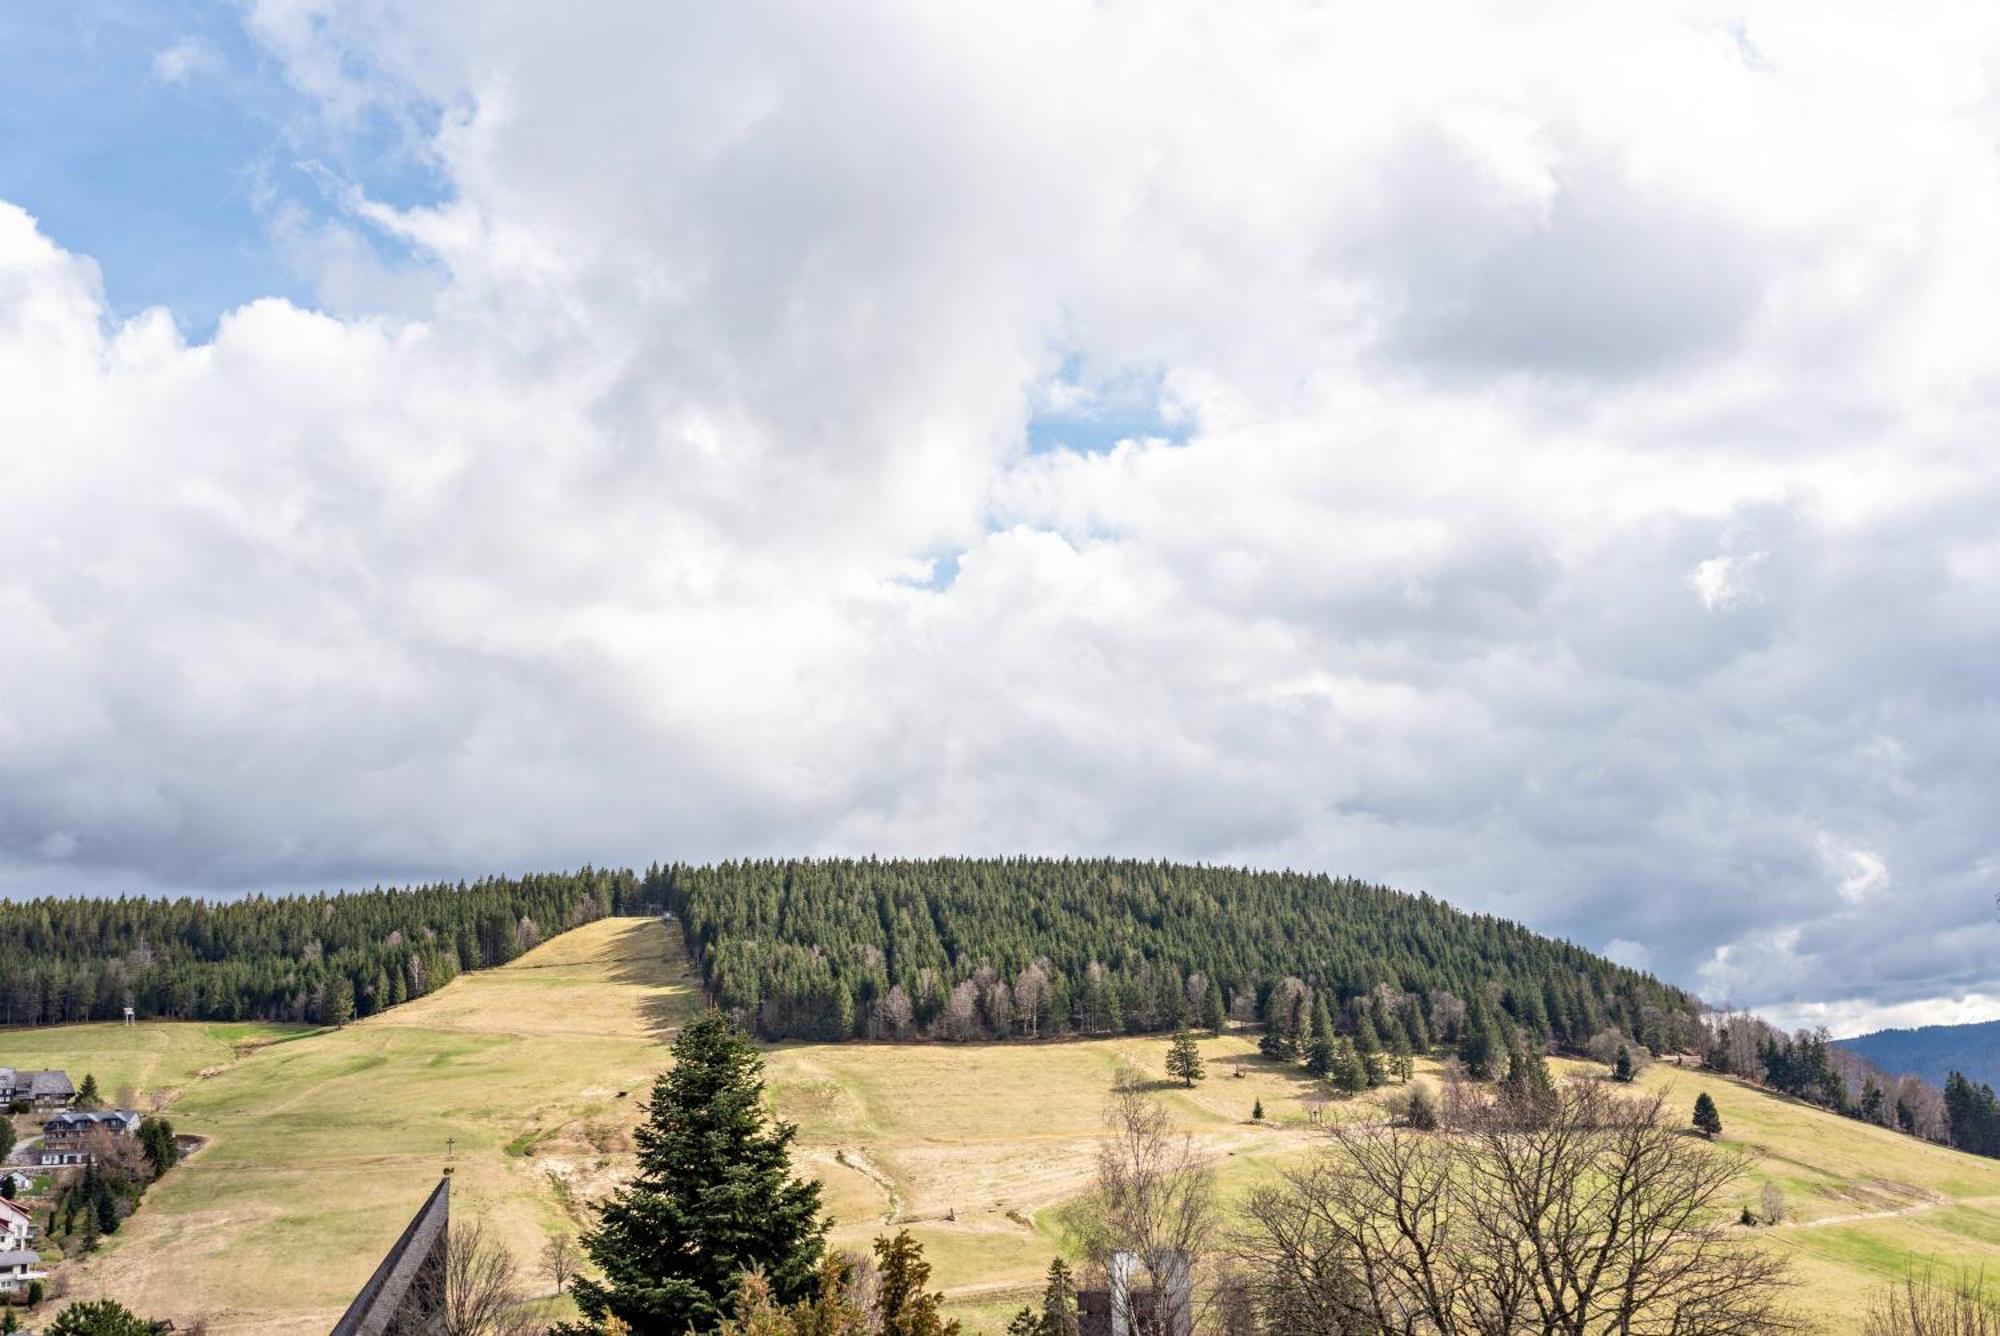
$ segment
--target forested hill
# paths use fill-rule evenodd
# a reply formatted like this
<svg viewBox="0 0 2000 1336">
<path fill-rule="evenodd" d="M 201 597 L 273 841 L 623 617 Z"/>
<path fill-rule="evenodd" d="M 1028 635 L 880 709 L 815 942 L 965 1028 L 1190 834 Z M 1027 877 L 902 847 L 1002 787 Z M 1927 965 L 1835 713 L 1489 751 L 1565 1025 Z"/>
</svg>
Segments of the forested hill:
<svg viewBox="0 0 2000 1336">
<path fill-rule="evenodd" d="M 1393 992 L 1409 1006 L 1457 1008 L 1484 990 L 1526 1031 L 1575 1047 L 1609 1025 L 1655 1049 L 1677 1048 L 1698 1034 L 1698 1002 L 1680 989 L 1509 921 L 1458 911 L 1432 898 L 1327 876 L 1108 860 L 757 861 L 649 869 L 645 889 L 673 906 L 715 1002 L 767 1038 L 946 1037 L 1159 1031 L 1186 1014 L 1195 1023 L 1260 1015 L 1270 991 L 1290 977 L 1347 1000 L 1374 991 Z"/>
<path fill-rule="evenodd" d="M 1838 1041 L 1840 1046 L 1857 1053 L 1890 1073 L 1912 1073 L 1941 1087 L 1955 1070 L 1976 1083 L 2000 1085 L 2000 1020 L 1967 1024 L 1927 1026 L 1913 1029 L 1890 1029 Z"/>
<path fill-rule="evenodd" d="M 460 971 L 506 963 L 546 936 L 637 905 L 635 874 L 586 868 L 580 872 L 335 894 L 219 901 L 143 898 L 0 901 L 0 1024 L 21 1025 L 116 1019 L 129 1004 L 141 1018 L 285 1020 L 337 1025 L 438 988 Z"/>
</svg>

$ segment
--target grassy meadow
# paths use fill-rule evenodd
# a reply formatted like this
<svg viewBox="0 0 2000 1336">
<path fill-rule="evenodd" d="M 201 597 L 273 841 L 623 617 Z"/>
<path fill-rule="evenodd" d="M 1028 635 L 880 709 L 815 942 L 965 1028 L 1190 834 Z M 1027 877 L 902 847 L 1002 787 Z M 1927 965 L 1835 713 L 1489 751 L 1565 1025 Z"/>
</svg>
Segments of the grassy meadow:
<svg viewBox="0 0 2000 1336">
<path fill-rule="evenodd" d="M 165 1105 L 179 1130 L 209 1137 L 209 1145 L 159 1185 L 97 1256 L 68 1266 L 74 1294 L 109 1294 L 154 1317 L 207 1318 L 215 1333 L 324 1333 L 452 1157 L 458 1218 L 483 1217 L 529 1262 L 549 1230 L 577 1228 L 583 1204 L 630 1168 L 631 1130 L 672 1031 L 699 998 L 674 935 L 652 919 L 615 919 L 562 935 L 502 969 L 460 976 L 435 994 L 338 1031 L 196 1023 L 57 1027 L 0 1034 L 0 1061 L 94 1072 L 105 1091 Z M 838 1246 L 860 1248 L 893 1224 L 919 1236 L 969 1336 L 999 1330 L 1063 1243 L 1062 1210 L 1090 1181 L 1106 1092 L 1123 1066 L 1142 1073 L 1213 1160 L 1227 1200 L 1315 1145 L 1312 1117 L 1379 1118 L 1380 1095 L 1322 1105 L 1310 1080 L 1258 1058 L 1253 1035 L 1227 1035 L 1202 1041 L 1209 1078 L 1190 1092 L 1167 1082 L 1162 1039 L 986 1045 L 781 1045 L 767 1051 L 771 1102 L 800 1128 L 800 1166 L 823 1180 Z M 1723 1145 L 1750 1158 L 1741 1201 L 1753 1206 L 1766 1179 L 1782 1187 L 1794 1219 L 1754 1236 L 1793 1257 L 1802 1281 L 1796 1305 L 1828 1331 L 1850 1330 L 1873 1288 L 1915 1259 L 2000 1269 L 2000 1165 L 1928 1146 L 1723 1079 L 1659 1064 L 1640 1077 L 1648 1088 L 1670 1087 L 1677 1111 L 1708 1089 L 1723 1114 Z"/>
</svg>

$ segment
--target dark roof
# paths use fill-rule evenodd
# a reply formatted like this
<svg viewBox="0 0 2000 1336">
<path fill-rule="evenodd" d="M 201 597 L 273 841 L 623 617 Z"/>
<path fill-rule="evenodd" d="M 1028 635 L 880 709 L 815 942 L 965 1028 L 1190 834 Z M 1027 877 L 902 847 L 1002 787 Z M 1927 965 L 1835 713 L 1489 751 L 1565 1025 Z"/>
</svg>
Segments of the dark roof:
<svg viewBox="0 0 2000 1336">
<path fill-rule="evenodd" d="M 74 1087 L 66 1071 L 56 1069 L 36 1070 L 20 1070 L 0 1066 L 0 1088 L 18 1093 L 25 1090 L 35 1097 L 66 1097 L 74 1095 Z"/>
<path fill-rule="evenodd" d="M 31 1266 L 39 1264 L 41 1259 L 39 1254 L 31 1250 L 14 1250 L 10 1251 L 0 1251 L 0 1267 L 4 1267 L 25 1264 Z"/>
<path fill-rule="evenodd" d="M 118 1126 L 129 1130 L 137 1127 L 141 1120 L 141 1114 L 131 1110 L 111 1110 L 95 1111 L 67 1110 L 46 1120 L 43 1125 L 46 1130 L 58 1129 L 69 1130 L 86 1126 Z"/>
</svg>

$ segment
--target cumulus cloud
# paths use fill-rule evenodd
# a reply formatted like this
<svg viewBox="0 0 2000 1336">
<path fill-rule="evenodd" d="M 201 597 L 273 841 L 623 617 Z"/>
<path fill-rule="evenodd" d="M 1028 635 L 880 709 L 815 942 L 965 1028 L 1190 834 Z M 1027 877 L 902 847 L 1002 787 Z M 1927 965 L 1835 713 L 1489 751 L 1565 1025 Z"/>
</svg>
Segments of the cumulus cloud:
<svg viewBox="0 0 2000 1336">
<path fill-rule="evenodd" d="M 1990 665 L 2000 656 L 2000 467 L 1992 459 L 2000 238 L 1991 31 L 1794 6 L 1510 16 L 1467 8 L 1098 6 L 978 12 L 919 6 L 616 9 L 264 0 L 247 21 L 330 127 L 395 125 L 450 187 L 442 203 L 403 208 L 352 182 L 341 223 L 291 237 L 326 309 L 252 301 L 191 345 L 164 312 L 114 319 L 94 267 L 14 206 L 0 214 L 0 891 L 285 887 L 571 863 L 771 852 L 1113 852 L 1326 868 L 1431 891 L 1608 949 L 1726 1001 L 1857 1017 L 1927 999 L 1997 996 L 1990 814 L 2000 797 Z M 1099 449 L 1029 448 L 1036 414 L 1093 412 L 1136 396 L 1176 429 Z M 371 236 L 415 258 L 385 270 Z"/>
</svg>

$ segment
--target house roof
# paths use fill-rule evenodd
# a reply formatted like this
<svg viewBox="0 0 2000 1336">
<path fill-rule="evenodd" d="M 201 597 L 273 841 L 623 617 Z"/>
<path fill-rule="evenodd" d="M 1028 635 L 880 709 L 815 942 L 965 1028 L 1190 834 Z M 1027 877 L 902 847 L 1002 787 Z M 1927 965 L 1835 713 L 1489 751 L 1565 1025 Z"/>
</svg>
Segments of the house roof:
<svg viewBox="0 0 2000 1336">
<path fill-rule="evenodd" d="M 32 1219 L 30 1211 L 16 1202 L 0 1198 L 0 1211 L 10 1211 L 24 1219 Z"/>
<path fill-rule="evenodd" d="M 40 1254 L 31 1250 L 0 1251 L 0 1267 L 8 1267 L 20 1265 L 35 1266 L 41 1262 Z"/>
<path fill-rule="evenodd" d="M 57 1069 L 29 1070 L 0 1067 L 0 1088 L 17 1093 L 25 1091 L 35 1097 L 69 1097 L 74 1095 L 74 1087 L 66 1071 Z"/>
<path fill-rule="evenodd" d="M 73 1130 L 84 1127 L 103 1126 L 118 1126 L 128 1130 L 136 1128 L 142 1119 L 136 1111 L 123 1109 L 95 1111 L 70 1110 L 54 1115 L 43 1123 L 45 1130 Z"/>
</svg>

